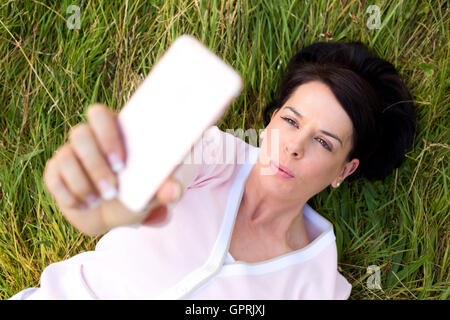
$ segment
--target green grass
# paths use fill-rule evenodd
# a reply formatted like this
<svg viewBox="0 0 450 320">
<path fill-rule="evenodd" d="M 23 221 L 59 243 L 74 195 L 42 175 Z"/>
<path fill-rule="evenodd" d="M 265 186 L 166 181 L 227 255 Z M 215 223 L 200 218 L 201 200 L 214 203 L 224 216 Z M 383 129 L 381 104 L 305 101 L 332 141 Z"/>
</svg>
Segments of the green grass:
<svg viewBox="0 0 450 320">
<path fill-rule="evenodd" d="M 42 175 L 46 162 L 66 139 L 71 127 L 85 120 L 85 109 L 96 100 L 118 111 L 152 66 L 178 35 L 185 33 L 195 36 L 241 73 L 245 83 L 243 92 L 217 124 L 221 128 L 263 128 L 262 110 L 289 58 L 303 46 L 318 41 L 362 41 L 382 57 L 393 63 L 405 79 L 415 98 L 420 127 L 405 163 L 382 182 L 373 183 L 363 180 L 344 184 L 338 189 L 328 188 L 311 200 L 311 205 L 334 224 L 338 247 L 340 271 L 354 285 L 350 299 L 450 299 L 449 260 L 449 110 L 449 10 L 447 1 L 372 1 L 381 8 L 381 28 L 371 30 L 365 25 L 370 15 L 360 1 L 129 1 L 3 1 L 0 6 L 0 298 L 6 299 L 24 288 L 38 285 L 42 270 L 51 263 L 65 259 L 84 251 L 93 249 L 98 238 L 84 237 L 66 222 L 44 188 Z M 65 11 L 71 3 L 81 6 L 81 28 L 70 30 L 65 23 L 70 15 Z M 376 264 L 381 270 L 381 289 L 369 289 L 367 267 Z"/>
</svg>

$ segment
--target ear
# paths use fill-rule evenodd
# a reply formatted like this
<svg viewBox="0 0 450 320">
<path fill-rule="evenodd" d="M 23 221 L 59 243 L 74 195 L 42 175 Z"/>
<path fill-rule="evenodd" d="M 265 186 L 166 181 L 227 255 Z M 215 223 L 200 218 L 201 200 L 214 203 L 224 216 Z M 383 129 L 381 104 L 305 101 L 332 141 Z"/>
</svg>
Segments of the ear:
<svg viewBox="0 0 450 320">
<path fill-rule="evenodd" d="M 338 183 L 341 184 L 347 176 L 351 175 L 357 168 L 359 165 L 359 159 L 357 159 L 355 158 L 345 164 L 340 175 L 333 181 L 331 185 L 335 188 L 337 188 L 339 187 Z"/>
<path fill-rule="evenodd" d="M 280 108 L 276 108 L 278 109 L 275 109 L 272 115 L 271 120 L 275 117 L 276 113 L 278 112 Z"/>
</svg>

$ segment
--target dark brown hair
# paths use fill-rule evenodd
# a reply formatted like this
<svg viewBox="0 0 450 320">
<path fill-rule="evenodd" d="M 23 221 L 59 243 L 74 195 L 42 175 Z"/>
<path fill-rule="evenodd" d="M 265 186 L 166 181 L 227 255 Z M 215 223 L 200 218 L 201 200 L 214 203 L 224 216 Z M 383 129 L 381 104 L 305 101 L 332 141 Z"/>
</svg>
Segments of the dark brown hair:
<svg viewBox="0 0 450 320">
<path fill-rule="evenodd" d="M 347 161 L 356 158 L 360 160 L 359 168 L 349 178 L 353 179 L 362 176 L 372 180 L 383 179 L 402 163 L 406 152 L 413 142 L 417 124 L 412 96 L 393 65 L 387 61 L 377 57 L 369 51 L 367 47 L 359 42 L 341 43 L 318 42 L 302 49 L 291 58 L 283 74 L 279 87 L 271 101 L 266 107 L 263 114 L 265 127 L 270 121 L 272 112 L 276 109 L 281 108 L 298 86 L 311 81 L 319 81 L 327 85 L 332 91 L 350 118 L 353 124 L 353 146 L 348 155 Z"/>
</svg>

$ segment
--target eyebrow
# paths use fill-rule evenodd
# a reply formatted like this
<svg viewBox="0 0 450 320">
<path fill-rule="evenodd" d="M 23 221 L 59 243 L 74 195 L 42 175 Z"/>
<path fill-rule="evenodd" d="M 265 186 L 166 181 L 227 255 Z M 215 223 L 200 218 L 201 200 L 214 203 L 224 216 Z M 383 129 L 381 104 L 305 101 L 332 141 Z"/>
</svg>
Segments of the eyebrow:
<svg viewBox="0 0 450 320">
<path fill-rule="evenodd" d="M 341 139 L 334 134 L 329 132 L 325 130 L 318 130 L 321 132 L 326 135 L 331 137 L 339 141 L 342 147 L 342 144 L 343 146 Z M 294 113 L 298 118 L 303 118 L 303 116 L 299 111 L 292 107 L 288 106 L 286 106 L 285 109 L 287 109 Z"/>
</svg>

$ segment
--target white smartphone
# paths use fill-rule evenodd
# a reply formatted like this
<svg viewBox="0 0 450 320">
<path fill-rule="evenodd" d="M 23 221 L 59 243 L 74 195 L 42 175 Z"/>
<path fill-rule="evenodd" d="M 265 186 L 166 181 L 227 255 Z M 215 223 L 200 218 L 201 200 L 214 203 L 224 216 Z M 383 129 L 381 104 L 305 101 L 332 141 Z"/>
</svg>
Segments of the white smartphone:
<svg viewBox="0 0 450 320">
<path fill-rule="evenodd" d="M 138 213 L 144 210 L 162 184 L 187 155 L 193 145 L 199 140 L 206 129 L 217 122 L 242 90 L 242 80 L 239 74 L 196 39 L 188 35 L 182 35 L 176 39 L 159 60 L 119 113 L 118 120 L 126 150 L 126 164 L 124 169 L 118 173 L 118 198 L 130 211 Z"/>
</svg>

